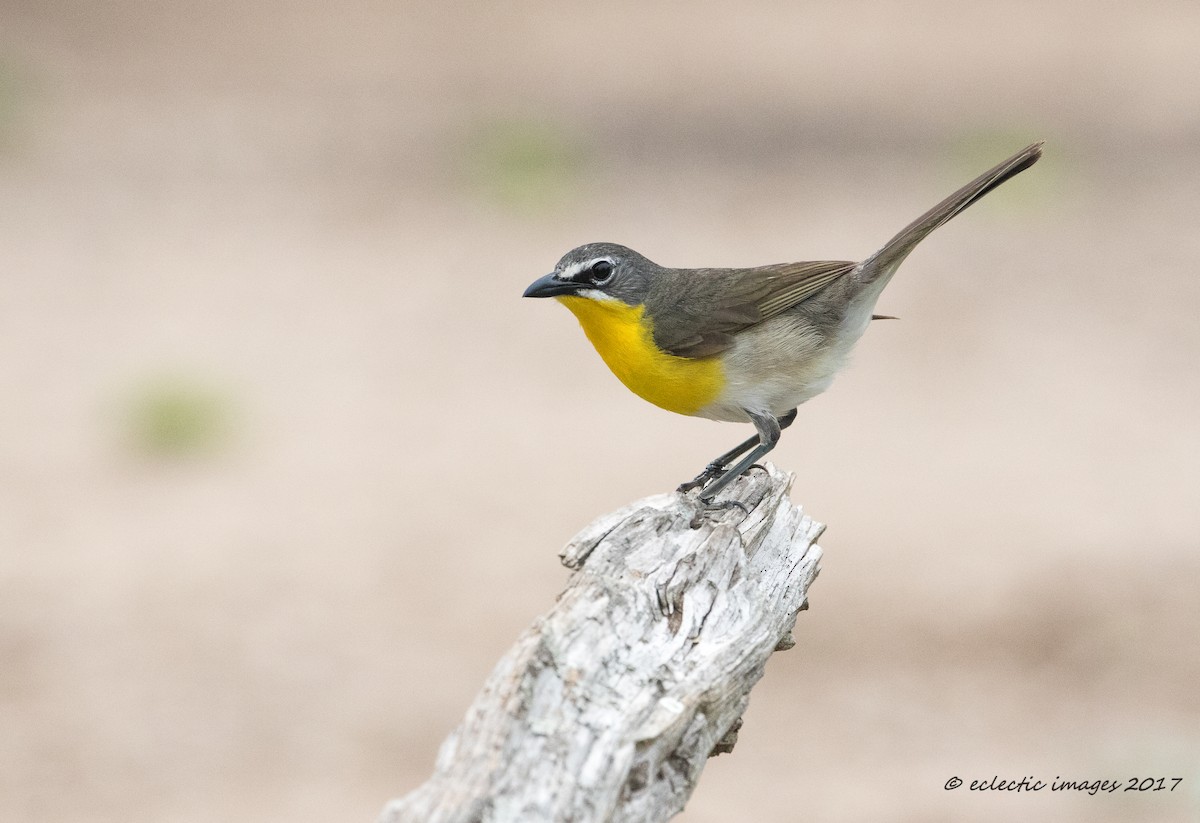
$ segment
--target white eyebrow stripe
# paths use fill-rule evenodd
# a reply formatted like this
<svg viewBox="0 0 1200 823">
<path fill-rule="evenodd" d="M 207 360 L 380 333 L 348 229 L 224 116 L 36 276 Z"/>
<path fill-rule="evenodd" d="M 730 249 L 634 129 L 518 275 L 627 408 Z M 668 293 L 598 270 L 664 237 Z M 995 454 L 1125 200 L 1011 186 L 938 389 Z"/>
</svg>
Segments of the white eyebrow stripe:
<svg viewBox="0 0 1200 823">
<path fill-rule="evenodd" d="M 607 262 L 611 265 L 615 266 L 615 262 L 612 258 L 605 256 L 595 258 L 571 264 L 562 271 L 558 276 L 560 280 L 573 280 L 582 272 L 589 269 L 598 262 L 603 261 Z"/>
</svg>

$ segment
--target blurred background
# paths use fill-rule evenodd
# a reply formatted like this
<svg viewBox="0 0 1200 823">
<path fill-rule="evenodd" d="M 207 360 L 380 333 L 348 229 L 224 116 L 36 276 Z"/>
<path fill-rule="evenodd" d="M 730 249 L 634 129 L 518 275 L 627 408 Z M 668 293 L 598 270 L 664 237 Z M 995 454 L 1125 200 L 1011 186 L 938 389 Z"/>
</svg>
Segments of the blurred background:
<svg viewBox="0 0 1200 823">
<path fill-rule="evenodd" d="M 620 241 L 669 266 L 750 265 L 800 259 L 861 258 L 958 185 L 1037 138 L 1047 139 L 1045 160 L 936 234 L 909 259 L 878 307 L 902 319 L 873 326 L 833 389 L 804 407 L 773 459 L 797 475 L 792 497 L 826 525 L 824 569 L 790 651 L 771 660 L 734 753 L 711 761 L 682 821 L 1100 821 L 1200 819 L 1200 380 L 1200 83 L 1200 5 L 1188 0 L 1103 5 L 1075 0 L 782 3 L 373 2 L 0 2 L 0 820 L 372 820 L 386 800 L 416 787 L 496 660 L 566 582 L 557 549 L 596 515 L 689 478 L 750 428 L 672 416 L 633 397 L 606 370 L 564 308 L 518 295 L 575 244 Z M 1185 778 L 1175 791 L 1097 796 L 945 792 L 946 780 Z"/>
</svg>

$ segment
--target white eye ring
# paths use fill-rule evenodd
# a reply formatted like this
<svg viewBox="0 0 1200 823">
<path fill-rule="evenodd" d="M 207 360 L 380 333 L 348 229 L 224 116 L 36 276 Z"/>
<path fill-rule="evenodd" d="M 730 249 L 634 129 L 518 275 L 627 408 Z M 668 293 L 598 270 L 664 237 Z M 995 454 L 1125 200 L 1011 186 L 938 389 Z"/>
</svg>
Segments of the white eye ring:
<svg viewBox="0 0 1200 823">
<path fill-rule="evenodd" d="M 612 277 L 615 270 L 615 267 L 611 261 L 606 259 L 602 259 L 594 262 L 588 270 L 587 274 L 588 280 L 597 285 L 601 285 L 609 281 Z"/>
</svg>

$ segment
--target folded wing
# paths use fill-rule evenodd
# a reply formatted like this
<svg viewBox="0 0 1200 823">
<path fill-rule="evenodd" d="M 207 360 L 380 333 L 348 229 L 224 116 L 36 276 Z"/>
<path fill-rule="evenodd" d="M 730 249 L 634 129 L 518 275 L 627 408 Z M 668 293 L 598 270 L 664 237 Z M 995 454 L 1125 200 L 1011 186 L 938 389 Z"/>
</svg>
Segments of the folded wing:
<svg viewBox="0 0 1200 823">
<path fill-rule="evenodd" d="M 857 263 L 846 261 L 812 261 L 765 266 L 747 269 L 719 269 L 677 270 L 662 278 L 647 305 L 651 310 L 654 339 L 659 348 L 676 356 L 695 359 L 715 356 L 731 347 L 736 333 L 779 314 L 809 298 L 852 270 Z"/>
</svg>

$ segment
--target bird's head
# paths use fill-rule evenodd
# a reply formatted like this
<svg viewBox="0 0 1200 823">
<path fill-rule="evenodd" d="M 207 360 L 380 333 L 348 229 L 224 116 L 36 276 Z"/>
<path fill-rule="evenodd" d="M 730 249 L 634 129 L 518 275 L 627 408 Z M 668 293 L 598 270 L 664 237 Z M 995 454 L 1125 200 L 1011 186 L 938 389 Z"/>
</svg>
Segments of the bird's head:
<svg viewBox="0 0 1200 823">
<path fill-rule="evenodd" d="M 615 243 L 592 243 L 575 248 L 561 258 L 552 272 L 533 282 L 524 292 L 523 297 L 576 297 L 599 301 L 616 300 L 632 307 L 644 303 L 653 274 L 659 267 L 633 250 Z"/>
</svg>

